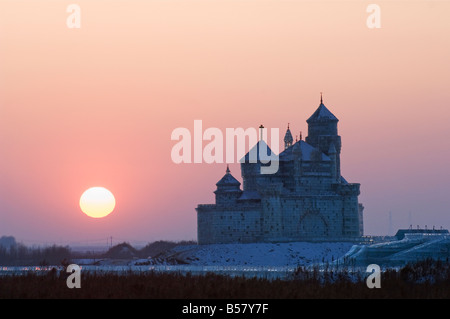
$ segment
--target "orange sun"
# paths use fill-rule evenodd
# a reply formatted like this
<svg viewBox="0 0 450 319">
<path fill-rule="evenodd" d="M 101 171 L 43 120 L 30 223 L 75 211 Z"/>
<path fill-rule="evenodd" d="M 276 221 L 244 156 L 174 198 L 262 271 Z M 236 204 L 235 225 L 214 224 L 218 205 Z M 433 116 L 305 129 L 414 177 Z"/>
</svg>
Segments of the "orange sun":
<svg viewBox="0 0 450 319">
<path fill-rule="evenodd" d="M 83 212 L 87 215 L 93 218 L 101 218 L 106 216 L 110 214 L 114 209 L 116 204 L 115 199 L 113 195 L 110 191 L 105 188 L 101 187 L 92 187 L 85 191 L 82 195 L 80 199 L 80 207 Z"/>
</svg>

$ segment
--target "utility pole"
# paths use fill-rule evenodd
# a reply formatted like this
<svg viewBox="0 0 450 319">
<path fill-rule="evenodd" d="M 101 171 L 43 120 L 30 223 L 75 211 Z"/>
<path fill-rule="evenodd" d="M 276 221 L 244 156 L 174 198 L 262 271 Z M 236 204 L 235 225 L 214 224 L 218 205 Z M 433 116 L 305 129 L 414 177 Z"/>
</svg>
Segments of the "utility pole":
<svg viewBox="0 0 450 319">
<path fill-rule="evenodd" d="M 410 224 L 409 228 L 412 229 L 412 214 L 410 210 L 409 212 L 409 218 L 408 222 L 409 220 L 409 226 Z"/>
</svg>

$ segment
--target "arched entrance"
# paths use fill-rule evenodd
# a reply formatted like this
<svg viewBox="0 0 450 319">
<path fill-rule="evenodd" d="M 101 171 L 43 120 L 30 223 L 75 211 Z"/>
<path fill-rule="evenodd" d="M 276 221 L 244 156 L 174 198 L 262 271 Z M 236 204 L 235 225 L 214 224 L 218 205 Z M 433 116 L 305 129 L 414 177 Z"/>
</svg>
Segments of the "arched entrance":
<svg viewBox="0 0 450 319">
<path fill-rule="evenodd" d="M 326 220 L 318 210 L 309 210 L 304 212 L 300 218 L 298 225 L 298 233 L 301 238 L 305 237 L 309 238 L 320 237 L 328 237 L 328 225 Z"/>
</svg>

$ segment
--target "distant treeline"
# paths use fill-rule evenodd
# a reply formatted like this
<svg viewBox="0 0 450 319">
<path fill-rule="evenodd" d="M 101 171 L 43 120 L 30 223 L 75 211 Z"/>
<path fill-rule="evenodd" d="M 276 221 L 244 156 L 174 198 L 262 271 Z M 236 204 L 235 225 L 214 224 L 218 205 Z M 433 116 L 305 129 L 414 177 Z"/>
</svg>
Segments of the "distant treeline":
<svg viewBox="0 0 450 319">
<path fill-rule="evenodd" d="M 68 263 L 71 258 L 71 251 L 69 247 L 58 246 L 54 245 L 46 247 L 27 247 L 24 245 L 19 243 L 9 247 L 0 246 L 0 266 L 11 266 L 34 265 L 42 266 L 53 265 L 59 265 Z"/>
<path fill-rule="evenodd" d="M 68 273 L 55 271 L 42 275 L 33 274 L 22 276 L 0 276 L 0 298 L 102 298 L 125 299 L 131 298 L 162 299 L 185 299 L 188 305 L 188 299 L 247 299 L 264 300 L 268 299 L 355 298 L 450 298 L 450 264 L 445 262 L 427 260 L 408 265 L 398 270 L 393 269 L 383 273 L 381 277 L 381 288 L 368 289 L 364 278 L 356 281 L 349 276 L 342 275 L 331 281 L 323 280 L 324 277 L 333 277 L 331 273 L 325 274 L 321 273 L 297 274 L 289 280 L 235 277 L 207 273 L 200 276 L 152 272 L 121 274 L 81 273 L 81 288 L 68 289 L 66 283 Z"/>
<path fill-rule="evenodd" d="M 10 236 L 4 236 L 0 238 L 0 266 L 26 266 L 33 265 L 38 266 L 57 265 L 65 265 L 70 263 L 73 258 L 120 258 L 125 259 L 154 257 L 179 245 L 192 245 L 197 243 L 190 241 L 173 242 L 169 241 L 158 241 L 151 243 L 140 249 L 136 249 L 128 243 L 121 243 L 110 248 L 106 253 L 78 252 L 73 252 L 69 246 L 62 246 L 54 245 L 43 247 L 35 247 L 37 246 L 28 247 L 21 243 L 17 243 L 14 237 Z"/>
</svg>

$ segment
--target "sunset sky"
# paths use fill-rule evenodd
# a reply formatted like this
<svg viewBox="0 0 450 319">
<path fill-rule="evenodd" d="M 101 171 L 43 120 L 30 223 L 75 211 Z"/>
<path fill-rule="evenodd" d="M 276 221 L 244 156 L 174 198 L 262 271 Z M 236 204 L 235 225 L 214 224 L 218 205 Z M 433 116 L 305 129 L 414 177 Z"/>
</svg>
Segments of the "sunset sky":
<svg viewBox="0 0 450 319">
<path fill-rule="evenodd" d="M 171 159 L 173 129 L 184 127 L 193 130 L 194 120 L 202 120 L 204 128 L 220 128 L 279 127 L 282 140 L 288 122 L 294 135 L 307 132 L 306 120 L 318 107 L 322 91 L 325 105 L 339 118 L 339 133 L 342 138 L 341 171 L 347 181 L 361 183 L 360 201 L 364 206 L 365 235 L 383 235 L 388 233 L 390 211 L 394 229 L 421 226 L 450 228 L 450 1 L 398 1 L 208 0 L 10 1 L 0 0 L 0 235 L 11 235 L 25 244 L 58 243 L 103 243 L 111 235 L 115 241 L 196 240 L 196 205 L 214 202 L 215 183 L 225 174 L 226 164 L 174 164 Z M 94 219 L 82 213 L 78 204 L 81 194 L 92 186 L 106 186 L 116 197 L 116 209 L 106 218 Z M 381 8 L 381 28 L 368 29 L 366 8 L 373 2 Z M 81 28 L 68 28 L 66 7 L 73 3 L 79 4 Z M 231 173 L 241 181 L 239 164 L 230 164 Z"/>
</svg>

